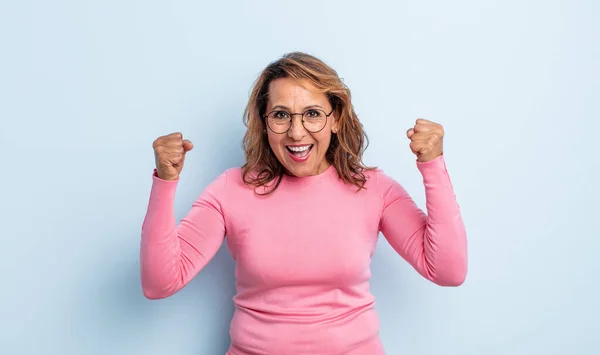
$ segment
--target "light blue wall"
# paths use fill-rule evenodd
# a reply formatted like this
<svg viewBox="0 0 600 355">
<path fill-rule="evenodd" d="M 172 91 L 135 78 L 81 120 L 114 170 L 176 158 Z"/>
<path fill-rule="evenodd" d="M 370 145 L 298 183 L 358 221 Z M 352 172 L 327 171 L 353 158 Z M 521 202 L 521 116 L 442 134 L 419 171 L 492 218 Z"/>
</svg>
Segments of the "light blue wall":
<svg viewBox="0 0 600 355">
<path fill-rule="evenodd" d="M 291 50 L 303 50 L 319 56 L 334 67 L 353 91 L 355 107 L 372 141 L 364 159 L 398 179 L 424 208 L 423 187 L 404 133 L 418 115 L 444 124 L 447 162 L 469 234 L 470 269 L 466 283 L 460 288 L 440 288 L 419 277 L 381 238 L 373 264 L 372 287 L 381 319 L 381 336 L 388 354 L 500 355 L 561 354 L 599 354 L 600 280 L 599 156 L 600 105 L 600 6 L 594 1 L 285 1 L 19 1 L 3 1 L 0 7 L 0 267 L 0 354 L 115 354 L 223 354 L 228 344 L 228 324 L 232 313 L 233 263 L 225 248 L 183 291 L 164 301 L 145 300 L 140 289 L 138 255 L 140 231 L 149 193 L 153 164 L 152 141 L 160 135 L 180 130 L 197 145 L 186 164 L 176 201 L 177 218 L 182 217 L 204 186 L 226 168 L 243 163 L 241 115 L 253 80 L 268 62 Z"/>
</svg>

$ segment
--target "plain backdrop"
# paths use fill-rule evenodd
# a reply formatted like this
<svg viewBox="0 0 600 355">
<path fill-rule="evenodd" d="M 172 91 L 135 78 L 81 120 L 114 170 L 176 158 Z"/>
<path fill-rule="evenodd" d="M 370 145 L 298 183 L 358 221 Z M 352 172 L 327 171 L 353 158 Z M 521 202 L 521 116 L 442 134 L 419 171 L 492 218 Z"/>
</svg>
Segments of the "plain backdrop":
<svg viewBox="0 0 600 355">
<path fill-rule="evenodd" d="M 176 199 L 176 218 L 182 218 L 205 186 L 226 168 L 242 164 L 242 114 L 253 81 L 267 64 L 287 52 L 299 50 L 314 54 L 335 68 L 352 91 L 354 105 L 371 141 L 364 162 L 378 166 L 402 183 L 424 209 L 424 187 L 404 133 L 418 116 L 441 123 L 446 130 L 445 149 L 447 164 L 463 214 L 469 237 L 469 272 L 465 284 L 457 288 L 442 288 L 422 279 L 381 237 L 372 264 L 372 287 L 381 321 L 381 337 L 388 355 L 551 355 L 599 354 L 600 312 L 600 216 L 598 137 L 600 113 L 600 3 L 593 1 L 138 1 L 28 1 L 2 1 L 0 8 L 0 353 L 33 355 L 162 354 L 201 355 L 224 354 L 229 342 L 228 327 L 233 310 L 234 264 L 225 246 L 185 289 L 163 301 L 146 300 L 141 292 L 139 274 L 140 231 L 149 195 L 154 159 L 151 144 L 157 136 L 179 131 L 196 144 L 187 159 Z"/>
</svg>

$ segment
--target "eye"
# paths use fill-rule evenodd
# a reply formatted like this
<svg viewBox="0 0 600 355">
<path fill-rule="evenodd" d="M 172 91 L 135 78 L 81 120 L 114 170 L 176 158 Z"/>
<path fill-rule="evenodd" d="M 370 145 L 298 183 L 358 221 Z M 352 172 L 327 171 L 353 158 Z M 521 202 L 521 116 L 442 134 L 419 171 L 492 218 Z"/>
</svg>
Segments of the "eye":
<svg viewBox="0 0 600 355">
<path fill-rule="evenodd" d="M 318 110 L 308 110 L 307 112 L 306 110 L 305 116 L 309 118 L 317 118 L 322 115 L 321 114 Z"/>
<path fill-rule="evenodd" d="M 273 113 L 272 112 L 272 116 L 277 119 L 289 119 L 290 116 L 288 112 L 284 111 L 277 111 Z"/>
</svg>

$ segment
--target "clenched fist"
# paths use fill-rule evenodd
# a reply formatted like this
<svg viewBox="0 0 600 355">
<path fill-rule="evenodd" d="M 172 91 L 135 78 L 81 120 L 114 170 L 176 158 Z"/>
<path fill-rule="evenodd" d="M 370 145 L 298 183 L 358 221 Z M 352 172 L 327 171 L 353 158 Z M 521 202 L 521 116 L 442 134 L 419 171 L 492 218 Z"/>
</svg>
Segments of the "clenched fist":
<svg viewBox="0 0 600 355">
<path fill-rule="evenodd" d="M 183 138 L 181 133 L 174 133 L 157 138 L 153 143 L 157 173 L 158 177 L 165 180 L 176 180 L 181 172 L 183 167 L 186 153 L 193 148 L 192 142 Z"/>
<path fill-rule="evenodd" d="M 415 155 L 416 155 L 419 162 L 425 162 L 430 161 L 443 154 L 443 141 L 444 131 L 442 125 L 423 119 L 417 119 L 415 126 L 407 130 L 407 136 L 411 141 L 410 148 Z"/>
</svg>

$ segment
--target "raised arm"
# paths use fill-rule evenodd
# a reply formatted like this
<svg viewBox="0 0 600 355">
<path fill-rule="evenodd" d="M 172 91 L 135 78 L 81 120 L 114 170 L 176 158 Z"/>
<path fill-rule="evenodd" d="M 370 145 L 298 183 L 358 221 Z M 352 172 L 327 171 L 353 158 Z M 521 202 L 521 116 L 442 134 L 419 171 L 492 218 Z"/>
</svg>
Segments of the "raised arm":
<svg viewBox="0 0 600 355">
<path fill-rule="evenodd" d="M 417 166 L 422 175 L 425 188 L 427 214 L 418 208 L 413 200 L 401 185 L 383 173 L 379 174 L 379 185 L 383 200 L 383 206 L 380 224 L 380 230 L 396 251 L 405 259 L 424 277 L 439 285 L 446 286 L 458 286 L 464 282 L 467 272 L 467 238 L 465 228 L 444 159 L 442 144 L 444 133 L 443 127 L 437 123 L 422 119 L 417 119 L 415 125 L 407 131 L 407 136 L 410 140 L 410 148 L 417 157 Z"/>
<path fill-rule="evenodd" d="M 427 213 L 423 212 L 400 184 L 384 174 L 379 172 L 379 182 L 383 199 L 383 209 L 380 222 L 380 230 L 392 247 L 424 277 L 440 286 L 459 286 L 464 282 L 467 272 L 467 239 L 464 225 L 442 155 L 441 156 L 433 160 L 425 163 L 417 162 L 418 168 L 422 174 L 425 187 Z"/>
<path fill-rule="evenodd" d="M 140 258 L 142 292 L 148 299 L 159 299 L 169 297 L 187 285 L 195 275 L 203 269 L 214 256 L 222 244 L 226 233 L 224 220 L 223 203 L 226 191 L 227 173 L 225 172 L 205 188 L 188 213 L 178 224 L 175 219 L 174 210 L 175 194 L 181 166 L 175 175 L 174 170 L 164 169 L 164 162 L 158 162 L 158 156 L 164 157 L 164 153 L 157 153 L 157 165 L 163 171 L 156 169 L 152 177 L 153 181 L 146 215 L 142 226 Z M 171 144 L 177 145 L 177 138 L 174 144 L 172 137 L 158 146 L 166 151 L 170 150 L 171 162 L 175 161 L 172 148 L 167 147 Z M 181 161 L 175 164 L 183 165 Z"/>
</svg>

